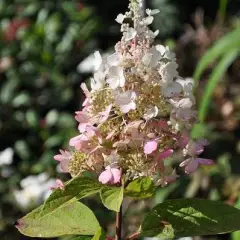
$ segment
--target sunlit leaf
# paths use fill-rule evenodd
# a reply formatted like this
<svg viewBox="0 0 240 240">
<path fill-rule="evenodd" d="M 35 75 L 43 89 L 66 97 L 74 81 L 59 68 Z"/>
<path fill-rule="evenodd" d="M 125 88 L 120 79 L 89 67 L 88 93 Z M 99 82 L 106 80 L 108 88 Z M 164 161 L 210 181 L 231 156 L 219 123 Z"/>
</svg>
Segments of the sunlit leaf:
<svg viewBox="0 0 240 240">
<path fill-rule="evenodd" d="M 152 196 L 156 191 L 156 189 L 152 180 L 150 177 L 145 177 L 141 178 L 138 178 L 129 183 L 125 190 L 125 195 L 134 198 L 139 199 L 144 198 L 148 198 Z"/>
<path fill-rule="evenodd" d="M 59 236 L 68 235 L 94 235 L 98 230 L 100 226 L 96 218 L 91 210 L 80 202 L 74 202 L 62 208 L 60 208 L 43 217 L 39 218 L 39 214 L 42 207 L 40 207 L 28 214 L 24 217 L 18 221 L 17 227 L 20 232 L 26 236 L 35 237 L 51 238 Z"/>
<path fill-rule="evenodd" d="M 240 230 L 240 210 L 226 204 L 219 202 L 201 199 L 178 199 L 174 200 L 169 200 L 154 207 L 148 215 L 145 218 L 141 227 L 141 235 L 147 237 L 161 237 L 169 239 L 190 236 L 211 235 L 225 233 Z"/>
<path fill-rule="evenodd" d="M 100 194 L 101 199 L 105 207 L 111 210 L 118 212 L 120 211 L 120 209 L 123 199 L 123 192 L 124 192 L 123 188 L 124 187 L 106 186 L 101 189 Z"/>
<path fill-rule="evenodd" d="M 43 206 L 41 211 L 40 214 L 41 217 L 51 214 L 51 212 L 57 211 L 58 209 L 77 201 L 78 200 L 94 194 L 100 191 L 101 187 L 101 186 L 96 180 L 86 177 L 77 177 L 75 178 L 74 178 L 65 185 L 64 189 L 58 189 L 54 191 L 46 201 Z"/>
</svg>

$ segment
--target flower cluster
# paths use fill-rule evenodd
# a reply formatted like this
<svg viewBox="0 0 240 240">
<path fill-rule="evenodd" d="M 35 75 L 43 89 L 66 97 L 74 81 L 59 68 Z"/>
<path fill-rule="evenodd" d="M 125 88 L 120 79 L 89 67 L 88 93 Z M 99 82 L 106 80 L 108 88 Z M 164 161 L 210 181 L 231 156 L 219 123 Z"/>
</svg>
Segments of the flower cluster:
<svg viewBox="0 0 240 240">
<path fill-rule="evenodd" d="M 154 39 L 159 32 L 152 32 L 148 26 L 153 22 L 154 16 L 160 11 L 146 9 L 146 18 L 141 10 L 141 0 L 136 0 L 131 2 L 128 13 L 118 15 L 116 21 L 121 24 L 122 40 L 115 45 L 115 53 L 103 59 L 99 52 L 95 52 L 95 73 L 91 81 L 91 92 L 85 84 L 80 85 L 86 96 L 82 111 L 76 112 L 75 118 L 79 123 L 79 135 L 71 139 L 69 144 L 75 151 L 61 151 L 61 155 L 56 155 L 55 159 L 59 161 L 64 172 L 69 172 L 73 177 L 87 171 L 93 171 L 99 175 L 99 181 L 105 184 L 118 184 L 122 176 L 129 180 L 144 176 L 150 176 L 157 185 L 165 185 L 175 180 L 178 176 L 172 168 L 165 165 L 165 159 L 172 157 L 176 154 L 181 155 L 183 160 L 179 167 L 184 167 L 187 174 L 195 171 L 200 164 L 212 164 L 211 160 L 198 158 L 198 155 L 203 152 L 204 146 L 208 143 L 204 140 L 194 141 L 190 139 L 189 134 L 191 127 L 197 120 L 196 112 L 194 108 L 195 100 L 192 94 L 193 88 L 193 79 L 184 79 L 178 76 L 175 54 L 171 52 L 169 48 L 161 45 L 153 45 Z"/>
</svg>

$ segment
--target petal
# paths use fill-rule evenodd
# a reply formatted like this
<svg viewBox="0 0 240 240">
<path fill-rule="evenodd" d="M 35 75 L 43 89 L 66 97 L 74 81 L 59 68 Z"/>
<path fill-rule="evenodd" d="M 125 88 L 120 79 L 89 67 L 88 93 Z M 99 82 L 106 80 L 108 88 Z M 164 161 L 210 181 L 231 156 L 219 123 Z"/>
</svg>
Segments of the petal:
<svg viewBox="0 0 240 240">
<path fill-rule="evenodd" d="M 100 183 L 101 182 L 103 184 L 111 183 L 113 180 L 113 175 L 110 169 L 106 169 L 105 171 L 101 173 L 98 179 Z"/>
<path fill-rule="evenodd" d="M 198 169 L 199 164 L 197 160 L 195 159 L 194 159 L 190 161 L 185 168 L 185 172 L 188 174 L 192 173 L 192 172 L 196 171 L 197 167 Z"/>
<path fill-rule="evenodd" d="M 210 159 L 198 158 L 196 158 L 196 162 L 197 160 L 199 164 L 204 165 L 213 165 L 214 163 L 214 161 Z"/>
<path fill-rule="evenodd" d="M 80 150 L 83 143 L 88 141 L 88 137 L 87 136 L 82 134 L 83 135 L 80 135 L 70 139 L 69 144 L 71 146 L 75 147 L 76 150 Z"/>
<path fill-rule="evenodd" d="M 80 140 L 81 142 L 81 135 L 78 135 L 78 136 L 71 138 L 69 142 L 69 145 L 74 147 Z"/>
<path fill-rule="evenodd" d="M 165 97 L 172 97 L 177 96 L 181 93 L 182 89 L 181 85 L 180 84 L 176 82 L 173 82 L 169 84 L 169 85 L 162 89 L 162 91 Z"/>
<path fill-rule="evenodd" d="M 91 96 L 91 94 L 87 87 L 88 86 L 84 83 L 81 84 L 81 89 L 82 89 L 86 97 L 86 98 L 90 98 Z"/>
<path fill-rule="evenodd" d="M 179 146 L 182 148 L 186 147 L 186 145 L 187 145 L 189 141 L 189 137 L 183 135 L 180 139 L 179 142 Z"/>
<path fill-rule="evenodd" d="M 158 14 L 160 11 L 157 9 L 152 9 L 154 10 L 148 9 L 146 9 L 147 16 L 148 14 L 150 16 Z"/>
<path fill-rule="evenodd" d="M 133 102 L 129 103 L 130 104 L 120 106 L 120 108 L 122 112 L 123 113 L 127 113 L 131 110 L 135 110 L 136 108 L 136 104 Z"/>
<path fill-rule="evenodd" d="M 101 112 L 101 117 L 99 121 L 100 123 L 104 123 L 108 118 L 112 108 L 112 104 L 110 104 L 106 109 L 105 111 Z"/>
<path fill-rule="evenodd" d="M 147 25 L 153 24 L 152 23 L 154 19 L 154 17 L 153 16 L 149 16 L 143 19 L 143 22 L 146 26 Z"/>
<path fill-rule="evenodd" d="M 64 189 L 64 185 L 62 181 L 60 179 L 56 179 L 56 185 L 55 186 L 50 188 L 51 190 L 62 189 L 63 190 Z"/>
<path fill-rule="evenodd" d="M 109 140 L 110 139 L 115 135 L 116 131 L 117 130 L 115 130 L 111 131 L 107 136 L 106 139 Z"/>
<path fill-rule="evenodd" d="M 86 127 L 91 124 L 87 123 L 80 123 L 78 126 L 78 130 L 82 133 L 84 133 L 86 131 Z"/>
<path fill-rule="evenodd" d="M 111 170 L 113 178 L 112 183 L 113 184 L 119 183 L 121 178 L 121 171 L 120 170 L 116 168 L 112 168 Z"/>
<path fill-rule="evenodd" d="M 62 187 L 65 185 L 63 183 L 60 179 L 56 179 L 56 182 L 57 186 Z"/>
<path fill-rule="evenodd" d="M 60 162 L 60 166 L 63 172 L 67 173 L 68 171 L 69 173 L 69 167 L 68 167 L 70 160 L 71 159 L 65 159 L 65 160 Z"/>
<path fill-rule="evenodd" d="M 160 159 L 164 159 L 167 158 L 172 155 L 174 151 L 172 150 L 174 149 L 169 149 L 167 150 L 166 150 L 160 153 L 159 156 Z"/>
<path fill-rule="evenodd" d="M 65 157 L 60 154 L 57 155 L 55 155 L 54 158 L 55 160 L 61 162 L 64 158 Z"/>
<path fill-rule="evenodd" d="M 136 37 L 137 33 L 137 31 L 133 28 L 129 28 L 127 32 L 126 31 L 125 40 L 128 41 L 129 41 Z"/>
<path fill-rule="evenodd" d="M 195 152 L 198 156 L 199 155 L 204 151 L 204 147 L 201 145 L 196 145 L 195 148 Z"/>
<path fill-rule="evenodd" d="M 88 123 L 89 121 L 89 120 L 85 113 L 81 111 L 77 112 L 76 113 L 75 119 L 80 123 Z"/>
<path fill-rule="evenodd" d="M 120 24 L 122 24 L 125 18 L 126 18 L 125 15 L 121 14 L 119 14 L 115 20 L 117 22 Z"/>
<path fill-rule="evenodd" d="M 94 54 L 95 59 L 94 64 L 94 69 L 95 71 L 99 70 L 101 66 L 103 61 L 101 55 L 99 51 L 96 51 Z"/>
<path fill-rule="evenodd" d="M 119 65 L 120 61 L 120 59 L 117 53 L 115 53 L 107 57 L 107 61 L 110 66 L 115 66 Z"/>
<path fill-rule="evenodd" d="M 113 89 L 114 89 L 118 88 L 119 84 L 118 78 L 114 77 L 110 78 L 107 79 L 107 83 L 108 83 L 110 88 Z"/>
<path fill-rule="evenodd" d="M 190 98 L 185 98 L 181 100 L 178 102 L 178 107 L 181 108 L 186 109 L 187 108 L 191 108 L 193 105 L 193 103 Z"/>
<path fill-rule="evenodd" d="M 181 167 L 185 167 L 191 160 L 191 158 L 187 159 L 185 161 L 181 162 L 179 166 Z"/>
<path fill-rule="evenodd" d="M 163 57 L 164 53 L 165 55 L 166 49 L 163 45 L 156 45 L 156 49 L 160 52 Z"/>
<path fill-rule="evenodd" d="M 158 143 L 155 141 L 151 141 L 147 142 L 144 146 L 144 153 L 146 154 L 150 154 L 156 150 L 158 146 Z"/>
</svg>

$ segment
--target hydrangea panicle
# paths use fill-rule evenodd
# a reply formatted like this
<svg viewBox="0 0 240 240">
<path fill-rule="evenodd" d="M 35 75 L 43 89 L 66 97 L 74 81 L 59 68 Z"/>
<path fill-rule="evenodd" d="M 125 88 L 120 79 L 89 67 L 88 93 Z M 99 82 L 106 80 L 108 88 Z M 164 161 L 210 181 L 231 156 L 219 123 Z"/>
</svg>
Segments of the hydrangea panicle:
<svg viewBox="0 0 240 240">
<path fill-rule="evenodd" d="M 199 158 L 207 143 L 206 140 L 193 141 L 190 137 L 190 131 L 193 124 L 197 122 L 197 116 L 194 108 L 195 102 L 193 94 L 193 79 L 184 79 L 179 76 L 177 69 L 176 56 L 169 48 L 162 45 L 154 45 L 154 40 L 158 32 L 153 32 L 148 28 L 154 19 L 154 15 L 159 13 L 158 9 L 153 10 L 147 9 L 145 17 L 141 9 L 142 0 L 132 0 L 126 13 L 117 15 L 116 21 L 121 25 L 122 39 L 116 44 L 114 54 L 103 58 L 99 52 L 95 52 L 95 71 L 94 76 L 91 80 L 91 91 L 83 83 L 81 87 L 86 97 L 82 111 L 77 111 L 75 118 L 79 124 L 79 135 L 70 140 L 69 145 L 73 148 L 71 152 L 60 150 L 61 155 L 56 155 L 55 159 L 60 162 L 62 169 L 74 176 L 81 174 L 85 171 L 94 171 L 98 176 L 99 181 L 103 184 L 119 184 L 121 177 L 130 181 L 139 177 L 148 176 L 152 178 L 156 184 L 163 186 L 174 181 L 179 177 L 175 170 L 165 165 L 166 159 L 181 153 L 182 162 L 179 167 L 184 167 L 187 174 L 191 173 L 196 170 L 199 165 L 207 165 L 212 164 L 211 160 Z"/>
</svg>

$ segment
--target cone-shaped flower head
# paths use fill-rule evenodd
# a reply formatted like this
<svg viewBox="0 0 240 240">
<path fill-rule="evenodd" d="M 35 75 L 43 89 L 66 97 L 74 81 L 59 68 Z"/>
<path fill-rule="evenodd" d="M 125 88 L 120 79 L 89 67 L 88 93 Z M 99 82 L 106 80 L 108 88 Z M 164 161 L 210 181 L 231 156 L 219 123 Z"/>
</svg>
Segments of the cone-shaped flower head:
<svg viewBox="0 0 240 240">
<path fill-rule="evenodd" d="M 64 171 L 68 170 L 72 176 L 78 175 L 85 171 L 95 171 L 99 177 L 99 181 L 105 184 L 116 184 L 120 182 L 120 172 L 126 179 L 131 180 L 143 176 L 150 176 L 158 184 L 164 185 L 177 179 L 177 175 L 173 169 L 165 166 L 165 160 L 177 153 L 182 153 L 182 160 L 181 167 L 185 167 L 186 173 L 191 173 L 201 164 L 210 164 L 211 160 L 204 160 L 197 157 L 203 150 L 205 143 L 194 142 L 188 137 L 192 125 L 198 120 L 194 108 L 195 100 L 192 93 L 193 85 L 193 80 L 181 78 L 178 74 L 175 54 L 171 52 L 169 48 L 161 45 L 154 45 L 154 40 L 158 32 L 152 32 L 147 26 L 153 22 L 154 16 L 160 11 L 147 9 L 145 15 L 141 10 L 141 0 L 135 0 L 130 3 L 128 12 L 117 16 L 116 21 L 121 25 L 122 39 L 116 44 L 114 53 L 108 57 L 102 58 L 99 52 L 95 52 L 96 63 L 94 76 L 91 80 L 91 92 L 83 83 L 82 88 L 86 96 L 83 110 L 76 113 L 76 119 L 79 123 L 79 135 L 70 140 L 70 146 L 73 147 L 73 152 L 61 151 L 62 155 L 58 155 L 54 158 L 60 162 Z"/>
</svg>

